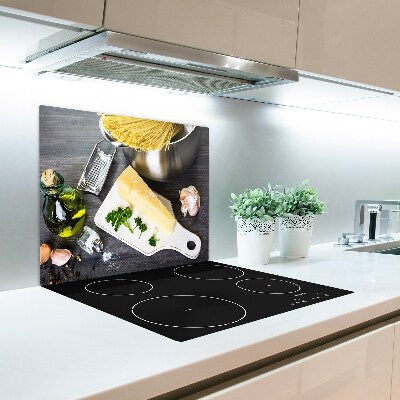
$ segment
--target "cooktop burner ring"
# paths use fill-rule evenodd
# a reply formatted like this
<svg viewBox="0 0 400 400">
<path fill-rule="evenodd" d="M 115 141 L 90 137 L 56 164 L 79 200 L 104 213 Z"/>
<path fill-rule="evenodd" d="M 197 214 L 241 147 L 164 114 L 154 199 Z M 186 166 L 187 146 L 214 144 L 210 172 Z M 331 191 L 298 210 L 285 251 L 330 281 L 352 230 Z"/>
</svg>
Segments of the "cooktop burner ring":
<svg viewBox="0 0 400 400">
<path fill-rule="evenodd" d="M 217 297 L 202 295 L 181 294 L 179 295 L 168 295 L 158 296 L 142 300 L 137 303 L 133 305 L 131 310 L 133 315 L 137 318 L 144 322 L 159 326 L 171 328 L 198 329 L 212 328 L 223 327 L 228 325 L 232 325 L 242 320 L 246 317 L 247 313 L 245 308 L 239 304 L 230 300 L 225 299 Z M 187 326 L 171 324 L 167 324 L 149 320 L 140 316 L 136 314 L 134 309 L 144 303 L 149 301 L 162 299 L 167 298 L 179 298 L 181 297 L 185 297 L 207 299 L 217 300 L 223 302 L 231 304 L 235 306 L 240 309 L 242 315 L 238 318 L 232 321 L 227 322 L 219 324 L 206 325 L 202 326 Z M 194 311 L 190 308 L 188 308 L 184 311 Z"/>
<path fill-rule="evenodd" d="M 117 278 L 115 279 L 103 279 L 93 282 L 90 283 L 85 286 L 85 290 L 90 293 L 93 294 L 105 296 L 115 296 L 119 297 L 126 296 L 131 296 L 138 295 L 150 292 L 154 289 L 153 285 L 151 283 L 139 280 L 130 279 L 122 278 Z M 114 281 L 129 281 L 135 283 L 139 283 L 149 286 L 148 290 L 140 291 L 136 293 L 112 294 L 108 293 L 102 293 L 88 289 L 88 286 L 93 285 L 100 283 L 107 282 L 112 282 Z"/>
<path fill-rule="evenodd" d="M 224 267 L 223 268 L 212 270 L 208 270 L 204 272 L 207 273 L 219 271 L 217 270 L 226 272 L 228 269 L 229 271 L 234 270 L 240 272 L 234 276 L 229 277 L 223 277 L 213 278 L 198 276 L 193 276 L 182 274 L 176 271 L 183 268 L 192 267 L 192 263 L 188 265 L 180 266 L 173 269 L 174 274 L 180 277 L 191 279 L 200 280 L 210 280 L 217 281 L 228 280 L 232 280 L 240 278 L 244 276 L 245 272 L 242 270 L 238 268 L 231 266 L 219 265 L 218 263 L 216 266 Z M 194 272 L 195 275 L 198 272 Z"/>
<path fill-rule="evenodd" d="M 243 290 L 254 293 L 273 295 L 280 295 L 293 294 L 298 292 L 301 291 L 301 286 L 295 283 L 286 280 L 273 278 L 247 278 L 236 282 L 236 286 L 242 290 Z M 286 284 L 294 286 L 296 290 L 285 290 L 271 289 L 274 291 L 264 290 L 254 290 L 241 286 L 240 283 L 245 282 L 253 282 L 255 281 L 267 281 L 265 282 L 272 281 L 279 282 L 279 284 Z M 269 286 L 273 286 L 271 285 L 266 285 Z"/>
</svg>

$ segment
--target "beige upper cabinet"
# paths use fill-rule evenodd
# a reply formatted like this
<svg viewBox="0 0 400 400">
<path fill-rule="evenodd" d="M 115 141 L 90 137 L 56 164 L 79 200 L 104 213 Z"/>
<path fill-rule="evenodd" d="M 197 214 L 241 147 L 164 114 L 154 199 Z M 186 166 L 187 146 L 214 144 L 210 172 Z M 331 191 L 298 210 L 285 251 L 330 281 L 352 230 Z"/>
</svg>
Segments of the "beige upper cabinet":
<svg viewBox="0 0 400 400">
<path fill-rule="evenodd" d="M 107 0 L 105 14 L 104 25 L 106 29 L 172 43 L 272 64 L 294 68 L 295 62 L 299 0 L 140 0 Z"/>
<path fill-rule="evenodd" d="M 104 4 L 105 0 L 16 0 L 0 0 L 0 12 L 4 12 L 27 17 L 31 17 L 56 22 L 60 22 L 88 29 L 95 29 L 102 26 L 103 18 Z"/>
<path fill-rule="evenodd" d="M 299 29 L 296 68 L 300 70 L 308 71 L 395 90 L 400 90 L 400 25 L 399 21 L 400 9 L 400 0 L 301 0 L 300 6 Z"/>
</svg>

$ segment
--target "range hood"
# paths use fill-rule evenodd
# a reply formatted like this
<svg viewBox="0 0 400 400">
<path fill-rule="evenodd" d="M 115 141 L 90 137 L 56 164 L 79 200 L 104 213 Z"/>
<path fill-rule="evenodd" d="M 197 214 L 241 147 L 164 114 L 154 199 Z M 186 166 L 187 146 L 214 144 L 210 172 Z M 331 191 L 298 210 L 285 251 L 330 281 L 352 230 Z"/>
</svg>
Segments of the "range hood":
<svg viewBox="0 0 400 400">
<path fill-rule="evenodd" d="M 47 48 L 42 48 L 25 60 L 27 68 L 39 74 L 53 73 L 71 76 L 93 78 L 144 85 L 188 92 L 220 96 L 235 93 L 235 98 L 240 98 L 240 94 L 250 90 L 298 81 L 298 73 L 293 70 L 257 62 L 171 44 L 114 32 L 106 31 L 81 40 L 71 44 L 52 46 L 47 42 Z M 257 101 L 256 93 L 252 100 Z"/>
</svg>

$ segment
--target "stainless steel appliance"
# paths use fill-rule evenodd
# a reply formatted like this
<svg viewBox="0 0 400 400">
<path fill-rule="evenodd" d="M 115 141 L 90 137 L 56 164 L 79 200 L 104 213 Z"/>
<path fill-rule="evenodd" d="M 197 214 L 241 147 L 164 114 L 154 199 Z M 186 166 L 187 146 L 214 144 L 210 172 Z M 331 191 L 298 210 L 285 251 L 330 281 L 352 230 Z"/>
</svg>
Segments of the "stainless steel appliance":
<svg viewBox="0 0 400 400">
<path fill-rule="evenodd" d="M 32 54 L 25 60 L 28 68 L 40 74 L 51 73 L 80 77 L 87 77 L 152 86 L 182 91 L 220 96 L 235 92 L 235 98 L 241 98 L 240 94 L 250 90 L 286 83 L 298 81 L 298 72 L 290 69 L 244 59 L 133 36 L 109 31 L 105 31 L 72 43 L 59 44 L 59 39 L 55 46 L 48 39 L 46 45 L 39 48 L 37 52 Z M 253 100 L 257 100 L 257 94 L 255 94 Z"/>
</svg>

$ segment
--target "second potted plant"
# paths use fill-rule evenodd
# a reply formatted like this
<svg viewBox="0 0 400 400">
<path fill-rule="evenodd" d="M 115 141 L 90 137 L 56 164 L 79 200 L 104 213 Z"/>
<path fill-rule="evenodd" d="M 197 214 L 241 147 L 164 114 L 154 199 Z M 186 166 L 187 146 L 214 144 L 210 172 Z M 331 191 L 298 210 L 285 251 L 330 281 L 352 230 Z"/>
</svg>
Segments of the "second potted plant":
<svg viewBox="0 0 400 400">
<path fill-rule="evenodd" d="M 275 225 L 275 220 L 280 214 L 281 206 L 280 197 L 282 195 L 269 185 L 267 189 L 247 189 L 239 195 L 231 194 L 231 213 L 237 223 L 237 243 L 239 264 L 243 265 L 268 264 Z"/>
<path fill-rule="evenodd" d="M 325 207 L 325 203 L 319 200 L 316 190 L 308 185 L 308 179 L 293 188 L 285 188 L 281 198 L 283 211 L 281 218 L 279 218 L 279 247 L 281 257 L 299 258 L 308 256 L 311 240 L 314 218 L 315 215 L 322 214 Z"/>
</svg>

